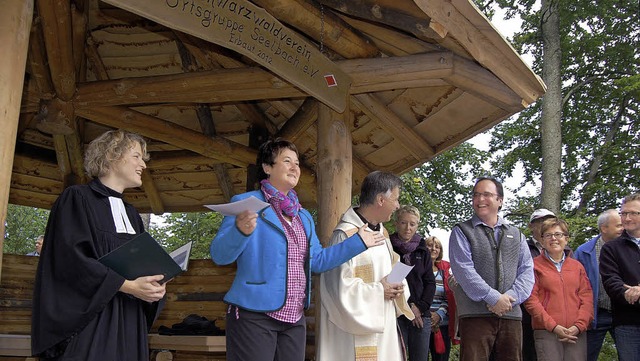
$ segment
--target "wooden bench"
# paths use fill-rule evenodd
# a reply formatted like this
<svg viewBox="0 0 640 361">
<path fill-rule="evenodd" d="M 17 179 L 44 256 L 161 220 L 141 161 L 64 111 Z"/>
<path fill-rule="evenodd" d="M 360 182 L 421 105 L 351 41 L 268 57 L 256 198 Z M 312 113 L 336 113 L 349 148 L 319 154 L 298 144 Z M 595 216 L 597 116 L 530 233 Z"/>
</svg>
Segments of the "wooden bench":
<svg viewBox="0 0 640 361">
<path fill-rule="evenodd" d="M 18 356 L 23 358 L 19 359 L 25 359 L 24 357 L 29 357 L 25 360 L 35 360 L 35 358 L 31 358 L 31 340 L 30 335 L 1 334 L 0 334 L 0 356 Z"/>
<path fill-rule="evenodd" d="M 235 265 L 225 266 L 217 266 L 210 260 L 190 260 L 189 270 L 167 283 L 167 302 L 152 328 L 149 337 L 149 347 L 154 360 L 195 361 L 210 361 L 225 360 L 225 336 L 163 336 L 157 334 L 159 326 L 163 325 L 169 327 L 176 323 L 182 322 L 184 318 L 191 314 L 197 314 L 215 322 L 220 329 L 225 329 L 225 316 L 227 308 L 222 299 L 232 283 L 236 270 Z M 4 254 L 0 282 L 0 361 L 16 361 L 35 360 L 30 357 L 30 339 L 32 296 L 38 257 Z M 307 346 L 307 359 L 313 359 L 314 341 L 313 335 L 314 327 L 313 308 L 307 312 L 307 328 L 309 336 Z"/>
</svg>

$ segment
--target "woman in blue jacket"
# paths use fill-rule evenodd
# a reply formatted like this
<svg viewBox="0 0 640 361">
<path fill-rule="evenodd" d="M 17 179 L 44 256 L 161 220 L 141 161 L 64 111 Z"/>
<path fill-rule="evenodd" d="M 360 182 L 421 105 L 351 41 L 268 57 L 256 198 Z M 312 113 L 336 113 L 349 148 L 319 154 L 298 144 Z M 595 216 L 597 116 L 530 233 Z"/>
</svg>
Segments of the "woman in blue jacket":
<svg viewBox="0 0 640 361">
<path fill-rule="evenodd" d="M 323 249 L 316 234 L 313 220 L 309 212 L 301 207 L 294 189 L 299 180 L 300 172 L 298 151 L 294 144 L 285 140 L 278 139 L 261 144 L 256 164 L 261 166 L 261 189 L 234 196 L 231 201 L 238 201 L 253 196 L 271 204 L 257 213 L 246 211 L 236 216 L 226 216 L 210 247 L 211 258 L 216 264 L 223 265 L 237 262 L 237 274 L 224 300 L 229 306 L 226 318 L 226 333 L 227 361 L 303 361 L 305 357 L 306 327 L 304 311 L 310 304 L 311 272 L 320 273 L 336 267 L 372 246 L 383 245 L 384 237 L 380 234 L 366 231 L 366 224 L 354 235 L 340 244 Z"/>
</svg>

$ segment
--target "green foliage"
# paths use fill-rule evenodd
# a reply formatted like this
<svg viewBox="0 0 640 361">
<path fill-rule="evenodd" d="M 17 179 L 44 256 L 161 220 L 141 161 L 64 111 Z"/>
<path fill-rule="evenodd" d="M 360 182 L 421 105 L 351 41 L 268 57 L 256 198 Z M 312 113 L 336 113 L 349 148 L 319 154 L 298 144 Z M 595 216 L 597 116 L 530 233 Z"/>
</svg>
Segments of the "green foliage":
<svg viewBox="0 0 640 361">
<path fill-rule="evenodd" d="M 579 229 L 573 241 L 582 243 L 588 237 L 589 225 L 580 221 L 593 222 L 595 216 L 607 208 L 618 208 L 620 198 L 639 190 L 640 173 L 638 143 L 640 136 L 640 86 L 638 45 L 640 41 L 640 28 L 637 21 L 638 1 L 624 0 L 605 0 L 597 2 L 582 0 L 558 2 L 561 22 L 563 103 L 562 130 L 563 150 L 561 209 Z M 501 123 L 491 131 L 490 153 L 495 154 L 490 167 L 503 178 L 511 177 L 519 164 L 524 170 L 520 187 L 538 187 L 542 171 L 540 121 L 540 103 L 539 101 L 509 121 Z M 509 16 L 519 15 L 524 21 L 520 32 L 514 35 L 515 48 L 533 55 L 534 63 L 532 67 L 539 74 L 542 65 L 541 16 L 531 0 L 476 0 L 477 5 L 483 9 L 497 5 L 505 7 Z M 540 200 L 529 195 L 516 202 L 518 208 L 510 210 L 515 213 L 536 207 Z M 592 168 L 596 171 L 589 177 Z"/>
<path fill-rule="evenodd" d="M 602 348 L 599 355 L 598 360 L 606 361 L 613 360 L 618 360 L 617 350 L 616 350 L 613 338 L 612 338 L 610 333 L 607 333 L 603 343 Z"/>
<path fill-rule="evenodd" d="M 189 241 L 194 241 L 190 258 L 195 259 L 210 259 L 209 247 L 220 226 L 223 217 L 218 212 L 195 212 L 193 213 L 174 213 L 163 216 L 163 222 L 153 224 L 150 228 L 149 232 L 167 251 L 171 251 Z"/>
<path fill-rule="evenodd" d="M 7 217 L 5 228 L 4 243 L 3 253 L 18 254 L 26 254 L 35 250 L 35 241 L 37 237 L 44 234 L 49 215 L 49 211 L 44 209 L 8 204 Z"/>
<path fill-rule="evenodd" d="M 419 208 L 421 215 L 421 233 L 428 234 L 430 229 L 437 228 L 451 228 L 457 223 L 470 217 L 472 210 L 469 196 L 475 177 L 486 174 L 483 168 L 483 164 L 489 157 L 487 153 L 474 147 L 467 142 L 440 155 L 431 161 L 403 175 L 403 189 L 400 199 L 401 205 L 409 204 Z M 390 233 L 395 227 L 389 227 Z"/>
</svg>

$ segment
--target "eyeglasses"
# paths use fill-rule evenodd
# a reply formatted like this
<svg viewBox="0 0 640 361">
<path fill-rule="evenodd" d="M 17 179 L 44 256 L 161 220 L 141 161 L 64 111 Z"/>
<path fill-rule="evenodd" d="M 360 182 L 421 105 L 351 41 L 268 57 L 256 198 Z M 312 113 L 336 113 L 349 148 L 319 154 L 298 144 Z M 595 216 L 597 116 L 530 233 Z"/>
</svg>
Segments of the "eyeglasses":
<svg viewBox="0 0 640 361">
<path fill-rule="evenodd" d="M 625 218 L 627 216 L 633 217 L 637 217 L 640 216 L 640 212 L 634 211 L 630 212 L 619 212 L 619 214 L 621 218 Z"/>
<path fill-rule="evenodd" d="M 566 237 L 567 235 L 567 234 L 559 232 L 555 232 L 557 233 L 547 233 L 542 235 L 543 239 L 548 240 L 552 239 L 553 238 L 558 239 L 562 239 Z"/>
<path fill-rule="evenodd" d="M 497 196 L 497 194 L 489 192 L 473 192 L 472 195 L 473 198 L 480 198 L 482 197 L 487 198 L 491 198 L 495 196 Z"/>
</svg>

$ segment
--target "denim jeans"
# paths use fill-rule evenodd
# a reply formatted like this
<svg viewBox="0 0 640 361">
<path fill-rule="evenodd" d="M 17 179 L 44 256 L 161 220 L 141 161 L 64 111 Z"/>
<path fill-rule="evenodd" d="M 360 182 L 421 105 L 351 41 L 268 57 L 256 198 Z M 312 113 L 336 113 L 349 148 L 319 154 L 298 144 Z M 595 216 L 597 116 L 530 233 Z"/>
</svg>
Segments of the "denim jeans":
<svg viewBox="0 0 640 361">
<path fill-rule="evenodd" d="M 597 361 L 605 337 L 607 332 L 610 332 L 615 341 L 614 329 L 612 326 L 612 313 L 606 309 L 600 308 L 598 310 L 597 323 L 597 328 L 588 330 L 587 333 L 587 349 L 588 354 L 587 361 Z"/>
<path fill-rule="evenodd" d="M 448 361 L 451 347 L 451 341 L 448 329 L 449 325 L 440 326 L 440 330 L 445 346 L 445 353 L 441 354 L 436 354 L 433 342 L 434 335 L 431 332 L 430 341 L 430 352 L 432 361 Z"/>
<path fill-rule="evenodd" d="M 640 325 L 620 325 L 615 327 L 615 342 L 618 353 L 619 361 L 640 361 Z"/>
<path fill-rule="evenodd" d="M 414 361 L 427 361 L 428 359 L 431 324 L 430 317 L 423 316 L 422 318 L 424 325 L 422 329 L 414 326 L 411 321 L 404 316 L 400 316 L 398 319 L 398 324 L 400 328 L 405 345 L 408 352 L 409 360 Z M 430 316 L 429 313 L 426 314 Z"/>
</svg>

